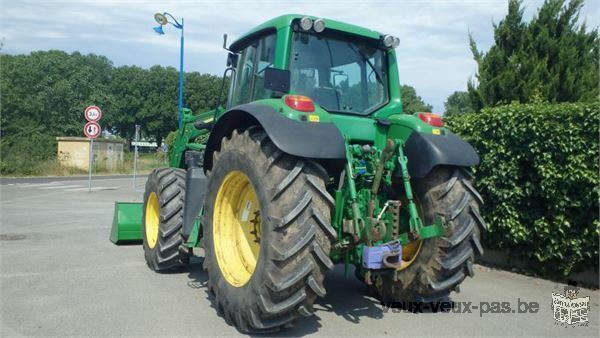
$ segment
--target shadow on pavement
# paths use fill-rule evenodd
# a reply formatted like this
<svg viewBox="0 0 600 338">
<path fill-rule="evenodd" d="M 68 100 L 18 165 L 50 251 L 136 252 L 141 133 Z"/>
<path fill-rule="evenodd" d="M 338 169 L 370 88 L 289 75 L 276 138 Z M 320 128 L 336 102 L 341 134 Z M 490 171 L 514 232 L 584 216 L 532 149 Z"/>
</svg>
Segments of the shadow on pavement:
<svg viewBox="0 0 600 338">
<path fill-rule="evenodd" d="M 355 278 L 351 270 L 348 277 L 344 276 L 343 266 L 337 266 L 334 271 L 327 274 L 325 282 L 325 286 L 327 290 L 327 294 L 324 298 L 318 299 L 314 306 L 316 314 L 308 318 L 304 317 L 299 318 L 293 323 L 293 327 L 288 328 L 273 334 L 273 336 L 303 336 L 317 331 L 321 327 L 319 313 L 322 312 L 331 312 L 345 319 L 349 322 L 355 324 L 360 324 L 362 318 L 368 318 L 377 319 L 382 317 L 384 313 L 381 305 L 376 299 L 368 297 L 366 286 Z M 203 258 L 194 256 L 188 268 L 180 272 L 187 272 L 190 280 L 187 284 L 191 288 L 205 290 L 206 297 L 211 303 L 211 305 L 216 312 L 216 308 L 213 297 L 209 293 L 207 285 L 208 277 L 206 273 L 202 268 Z M 266 334 L 261 336 L 271 336 Z"/>
</svg>

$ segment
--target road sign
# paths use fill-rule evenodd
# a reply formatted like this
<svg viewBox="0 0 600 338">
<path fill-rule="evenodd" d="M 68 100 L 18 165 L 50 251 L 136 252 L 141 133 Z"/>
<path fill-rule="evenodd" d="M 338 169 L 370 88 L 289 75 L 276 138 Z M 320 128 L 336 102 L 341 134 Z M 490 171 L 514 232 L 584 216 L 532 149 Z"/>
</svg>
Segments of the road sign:
<svg viewBox="0 0 600 338">
<path fill-rule="evenodd" d="M 98 121 L 100 120 L 102 116 L 102 112 L 100 108 L 96 106 L 88 106 L 85 110 L 84 114 L 87 121 L 93 122 Z"/>
<path fill-rule="evenodd" d="M 100 125 L 97 122 L 91 121 L 87 123 L 86 123 L 84 127 L 84 133 L 86 137 L 93 139 L 97 138 L 100 135 L 101 129 Z"/>
</svg>

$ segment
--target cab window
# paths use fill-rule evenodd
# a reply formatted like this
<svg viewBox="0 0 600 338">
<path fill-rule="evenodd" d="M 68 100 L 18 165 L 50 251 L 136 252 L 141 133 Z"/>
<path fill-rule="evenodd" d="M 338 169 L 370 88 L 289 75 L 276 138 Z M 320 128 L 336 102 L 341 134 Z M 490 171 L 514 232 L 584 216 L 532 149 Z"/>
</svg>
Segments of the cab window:
<svg viewBox="0 0 600 338">
<path fill-rule="evenodd" d="M 265 89 L 264 86 L 264 76 L 266 68 L 273 67 L 275 48 L 275 34 L 266 37 L 260 40 L 257 51 L 257 66 L 255 74 L 253 93 L 253 100 L 263 99 L 271 97 L 271 90 Z"/>
<path fill-rule="evenodd" d="M 272 92 L 264 88 L 264 75 L 266 68 L 272 67 L 274 61 L 275 45 L 275 34 L 271 34 L 263 37 L 257 40 L 239 52 L 240 56 L 236 70 L 234 87 L 230 105 L 234 106 L 265 98 L 270 98 Z"/>
<path fill-rule="evenodd" d="M 250 102 L 251 96 L 252 76 L 255 70 L 255 64 L 256 48 L 253 44 L 244 49 L 241 53 L 236 71 L 234 94 L 232 98 L 232 105 L 234 106 L 245 103 Z"/>
<path fill-rule="evenodd" d="M 292 93 L 308 96 L 316 102 L 323 108 L 334 113 L 342 113 L 367 115 L 388 102 L 388 81 L 387 74 L 386 51 L 380 48 L 377 42 L 372 40 L 355 38 L 351 39 L 345 36 L 326 31 L 319 34 L 315 34 L 304 32 L 295 32 L 292 41 L 292 52 L 290 60 L 291 88 Z"/>
</svg>

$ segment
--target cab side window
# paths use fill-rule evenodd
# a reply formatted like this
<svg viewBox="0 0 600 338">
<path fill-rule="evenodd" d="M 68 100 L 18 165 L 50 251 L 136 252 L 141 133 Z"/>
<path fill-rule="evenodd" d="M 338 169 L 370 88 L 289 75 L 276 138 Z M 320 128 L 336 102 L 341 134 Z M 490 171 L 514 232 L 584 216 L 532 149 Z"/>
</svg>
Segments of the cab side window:
<svg viewBox="0 0 600 338">
<path fill-rule="evenodd" d="M 255 69 L 256 46 L 250 45 L 244 49 L 241 53 L 238 63 L 235 82 L 236 86 L 232 100 L 232 105 L 234 106 L 250 102 L 251 98 L 251 93 L 252 79 Z"/>
<path fill-rule="evenodd" d="M 272 92 L 264 88 L 264 75 L 266 68 L 272 67 L 274 61 L 275 45 L 275 34 L 271 34 L 263 37 L 257 40 L 239 52 L 240 55 L 236 69 L 235 82 L 231 99 L 231 106 L 234 106 L 265 98 L 270 98 Z"/>
<path fill-rule="evenodd" d="M 258 66 L 255 73 L 255 78 L 253 96 L 253 100 L 265 99 L 271 97 L 271 90 L 265 89 L 264 86 L 264 76 L 266 68 L 272 67 L 273 66 L 275 50 L 275 35 L 272 34 L 261 39 L 258 46 L 258 51 L 257 62 Z"/>
</svg>

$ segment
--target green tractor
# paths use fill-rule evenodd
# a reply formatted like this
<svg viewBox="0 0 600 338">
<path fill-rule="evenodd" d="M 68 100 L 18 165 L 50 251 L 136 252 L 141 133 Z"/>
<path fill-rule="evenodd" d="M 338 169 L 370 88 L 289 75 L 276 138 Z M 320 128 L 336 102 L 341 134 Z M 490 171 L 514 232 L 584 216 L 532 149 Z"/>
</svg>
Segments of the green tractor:
<svg viewBox="0 0 600 338">
<path fill-rule="evenodd" d="M 395 37 L 333 20 L 297 15 L 284 15 L 261 24 L 228 46 L 227 71 L 231 77 L 226 106 L 198 114 L 183 108 L 182 124 L 170 156 L 170 167 L 153 170 L 147 181 L 143 204 L 117 203 L 111 239 L 114 243 L 141 238 L 147 264 L 153 271 L 165 271 L 188 264 L 194 248 L 203 248 L 209 293 L 224 319 L 242 332 L 272 331 L 288 326 L 299 316 L 311 316 L 316 298 L 325 296 L 324 275 L 337 264 L 344 264 L 346 273 L 351 271 L 385 302 L 431 302 L 448 296 L 468 276 L 473 276 L 473 261 L 483 251 L 479 237 L 486 226 L 479 212 L 482 199 L 471 183 L 468 168 L 480 162 L 472 146 L 445 128 L 441 117 L 430 113 L 403 114 L 398 69 L 395 50 L 400 41 Z"/>
</svg>

